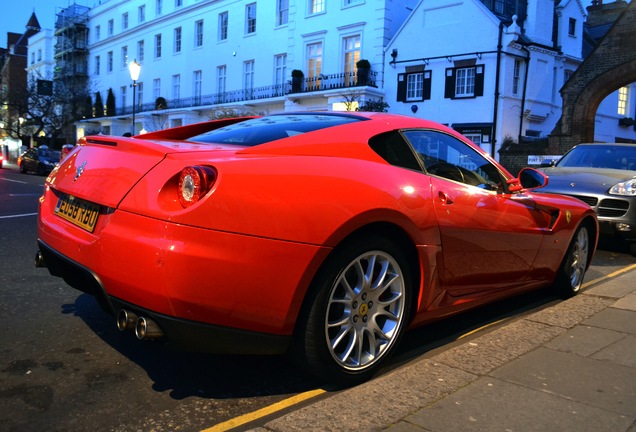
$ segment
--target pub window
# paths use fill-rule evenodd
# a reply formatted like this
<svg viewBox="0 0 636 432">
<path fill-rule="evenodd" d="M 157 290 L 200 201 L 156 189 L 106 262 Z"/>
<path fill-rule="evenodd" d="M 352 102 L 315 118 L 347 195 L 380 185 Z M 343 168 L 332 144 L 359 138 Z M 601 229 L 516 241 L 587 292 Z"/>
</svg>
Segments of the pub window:
<svg viewBox="0 0 636 432">
<path fill-rule="evenodd" d="M 576 19 L 572 18 L 569 18 L 568 34 L 571 36 L 575 36 L 576 34 Z"/>
<path fill-rule="evenodd" d="M 470 98 L 483 96 L 484 76 L 484 65 L 474 65 L 476 66 L 450 68 L 446 69 L 445 86 L 445 98 L 455 99 L 462 98 Z"/>
<path fill-rule="evenodd" d="M 397 102 L 408 102 L 428 100 L 431 98 L 431 93 L 432 71 L 425 71 L 423 66 L 417 66 L 413 67 L 407 67 L 405 73 L 398 74 L 398 87 Z"/>
</svg>

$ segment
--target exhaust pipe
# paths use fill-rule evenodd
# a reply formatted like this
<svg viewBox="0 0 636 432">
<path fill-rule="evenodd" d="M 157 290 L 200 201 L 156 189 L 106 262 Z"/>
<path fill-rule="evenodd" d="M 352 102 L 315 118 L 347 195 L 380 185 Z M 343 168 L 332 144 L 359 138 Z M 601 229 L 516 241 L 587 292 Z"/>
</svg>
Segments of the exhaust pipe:
<svg viewBox="0 0 636 432">
<path fill-rule="evenodd" d="M 42 254 L 39 250 L 36 252 L 35 259 L 35 267 L 38 268 L 46 268 L 46 263 L 45 265 L 44 259 Z"/>
<path fill-rule="evenodd" d="M 135 332 L 136 336 L 139 340 L 150 339 L 158 339 L 164 336 L 163 332 L 157 324 L 153 320 L 143 317 L 137 319 L 135 328 Z"/>
<path fill-rule="evenodd" d="M 137 320 L 138 320 L 138 316 L 132 312 L 122 309 L 118 312 L 117 321 L 117 327 L 120 331 L 131 330 L 135 328 Z"/>
</svg>

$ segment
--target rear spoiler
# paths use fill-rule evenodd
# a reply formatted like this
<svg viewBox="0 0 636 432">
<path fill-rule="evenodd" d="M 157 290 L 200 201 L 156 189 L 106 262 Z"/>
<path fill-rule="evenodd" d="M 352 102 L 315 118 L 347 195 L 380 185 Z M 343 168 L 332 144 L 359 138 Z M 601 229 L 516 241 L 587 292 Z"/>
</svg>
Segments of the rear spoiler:
<svg viewBox="0 0 636 432">
<path fill-rule="evenodd" d="M 223 127 L 254 118 L 258 116 L 243 116 L 245 117 L 240 117 L 215 120 L 178 127 L 152 132 L 141 135 L 137 135 L 136 138 L 141 138 L 145 140 L 185 140 L 192 137 Z"/>
</svg>

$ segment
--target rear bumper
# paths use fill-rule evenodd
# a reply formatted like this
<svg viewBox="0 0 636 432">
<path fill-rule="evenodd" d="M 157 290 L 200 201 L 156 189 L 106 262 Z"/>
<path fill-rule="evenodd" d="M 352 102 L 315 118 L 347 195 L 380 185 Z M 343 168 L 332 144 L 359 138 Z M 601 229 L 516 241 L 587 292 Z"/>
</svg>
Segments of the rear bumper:
<svg viewBox="0 0 636 432">
<path fill-rule="evenodd" d="M 256 354 L 269 355 L 282 354 L 286 351 L 290 341 L 291 337 L 242 330 L 213 325 L 181 319 L 152 311 L 108 295 L 105 290 L 99 277 L 92 271 L 68 258 L 51 248 L 41 240 L 37 242 L 46 266 L 51 274 L 62 278 L 72 287 L 89 294 L 95 296 L 100 306 L 113 315 L 123 309 L 134 312 L 137 316 L 150 318 L 159 325 L 165 336 L 167 344 L 173 348 L 191 351 L 221 354 Z"/>
</svg>

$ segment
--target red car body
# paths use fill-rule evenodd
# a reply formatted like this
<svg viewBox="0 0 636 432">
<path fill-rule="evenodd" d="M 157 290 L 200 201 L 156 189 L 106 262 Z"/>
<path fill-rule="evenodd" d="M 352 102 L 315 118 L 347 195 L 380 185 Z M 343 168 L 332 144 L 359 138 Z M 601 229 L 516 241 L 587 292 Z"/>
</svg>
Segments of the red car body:
<svg viewBox="0 0 636 432">
<path fill-rule="evenodd" d="M 353 238 L 393 238 L 409 261 L 411 291 L 406 309 L 410 311 L 402 327 L 413 326 L 509 295 L 555 283 L 579 227 L 588 227 L 589 243 L 581 270 L 587 268 L 595 248 L 598 229 L 594 211 L 577 199 L 547 194 L 534 194 L 488 156 L 457 133 L 441 125 L 414 118 L 375 113 L 342 114 L 347 123 L 287 136 L 268 138 L 258 145 L 198 142 L 190 137 L 225 127 L 233 127 L 257 120 L 232 119 L 187 126 L 130 138 L 104 136 L 84 138 L 48 177 L 39 207 L 38 229 L 41 258 L 52 274 L 63 277 L 72 286 L 97 296 L 103 306 L 111 312 L 126 311 L 134 318 L 147 316 L 149 327 L 176 344 L 206 351 L 245 353 L 282 353 L 299 332 L 299 318 L 318 300 L 308 295 L 332 254 Z M 485 160 L 501 179 L 496 191 L 430 173 L 426 168 L 396 166 L 390 155 L 392 147 L 383 143 L 385 135 L 407 137 L 438 135 L 464 147 Z M 185 208 L 180 202 L 183 168 L 195 166 L 209 170 L 215 179 L 197 202 Z M 368 377 L 367 369 L 340 365 L 345 376 Z M 327 118 L 339 115 L 322 113 Z"/>
</svg>

